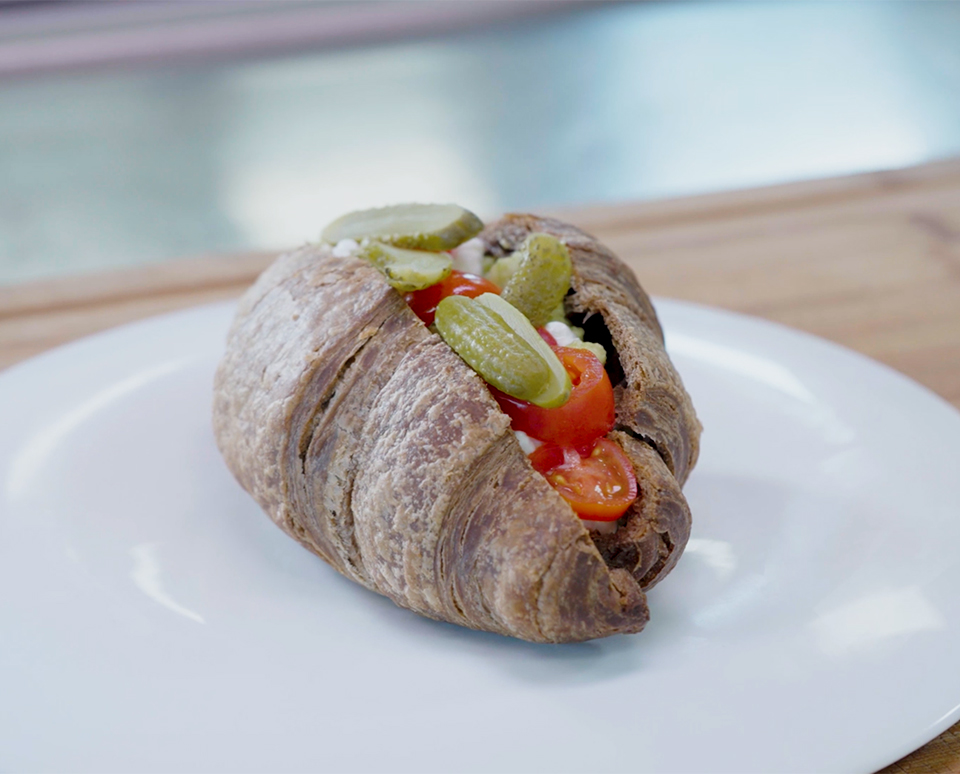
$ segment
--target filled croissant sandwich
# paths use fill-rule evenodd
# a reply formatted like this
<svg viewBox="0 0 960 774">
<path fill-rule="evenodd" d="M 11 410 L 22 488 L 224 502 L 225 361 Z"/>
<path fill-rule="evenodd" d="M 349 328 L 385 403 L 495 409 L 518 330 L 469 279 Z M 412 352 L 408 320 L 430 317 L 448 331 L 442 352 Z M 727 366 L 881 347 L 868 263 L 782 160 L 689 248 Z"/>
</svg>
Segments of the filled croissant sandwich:
<svg viewBox="0 0 960 774">
<path fill-rule="evenodd" d="M 681 488 L 696 461 L 701 429 L 691 402 L 668 356 L 654 307 L 628 267 L 590 235 L 556 220 L 515 213 L 485 227 L 474 214 L 454 205 L 400 205 L 346 215 L 325 228 L 320 242 L 280 257 L 241 298 L 215 378 L 213 421 L 217 443 L 232 474 L 278 526 L 345 576 L 423 616 L 536 642 L 573 642 L 642 630 L 649 616 L 645 592 L 673 569 L 690 535 L 690 512 Z"/>
</svg>

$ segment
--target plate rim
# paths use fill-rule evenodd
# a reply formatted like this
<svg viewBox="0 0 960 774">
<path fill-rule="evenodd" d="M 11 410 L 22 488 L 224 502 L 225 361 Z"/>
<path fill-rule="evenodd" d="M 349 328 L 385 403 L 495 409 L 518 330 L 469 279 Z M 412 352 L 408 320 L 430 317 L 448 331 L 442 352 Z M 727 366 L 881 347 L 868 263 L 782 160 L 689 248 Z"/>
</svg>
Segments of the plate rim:
<svg viewBox="0 0 960 774">
<path fill-rule="evenodd" d="M 663 306 L 667 309 L 667 316 L 689 310 L 699 315 L 719 315 L 736 323 L 763 327 L 779 336 L 785 335 L 818 347 L 825 347 L 866 367 L 884 378 L 892 378 L 916 391 L 928 400 L 932 398 L 939 409 L 945 409 L 956 419 L 960 419 L 960 410 L 946 399 L 912 377 L 849 347 L 809 332 L 793 328 L 782 323 L 725 309 L 683 300 L 654 296 L 653 301 L 659 313 Z M 25 378 L 29 380 L 31 372 L 36 368 L 45 369 L 68 353 L 80 352 L 87 347 L 95 347 L 118 336 L 136 336 L 141 330 L 156 326 L 162 326 L 172 319 L 219 314 L 231 315 L 237 300 L 226 300 L 163 312 L 99 331 L 51 348 L 12 365 L 0 373 L 0 389 L 15 389 L 18 381 Z M 911 737 L 896 746 L 896 752 L 872 756 L 872 766 L 879 768 L 897 761 L 931 741 L 960 720 L 960 696 L 954 708 Z"/>
</svg>

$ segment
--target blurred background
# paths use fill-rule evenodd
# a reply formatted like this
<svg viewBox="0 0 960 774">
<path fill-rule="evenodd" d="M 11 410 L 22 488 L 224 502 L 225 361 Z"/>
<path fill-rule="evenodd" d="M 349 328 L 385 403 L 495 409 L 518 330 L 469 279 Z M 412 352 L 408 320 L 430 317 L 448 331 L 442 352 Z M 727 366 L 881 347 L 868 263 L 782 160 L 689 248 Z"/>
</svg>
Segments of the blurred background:
<svg viewBox="0 0 960 774">
<path fill-rule="evenodd" d="M 286 248 L 316 238 L 323 224 L 347 210 L 406 200 L 458 202 L 488 217 L 499 212 L 670 197 L 910 165 L 960 153 L 960 2 L 579 2 L 525 0 L 514 2 L 273 2 L 0 2 L 0 284 L 155 262 L 203 253 Z"/>
</svg>

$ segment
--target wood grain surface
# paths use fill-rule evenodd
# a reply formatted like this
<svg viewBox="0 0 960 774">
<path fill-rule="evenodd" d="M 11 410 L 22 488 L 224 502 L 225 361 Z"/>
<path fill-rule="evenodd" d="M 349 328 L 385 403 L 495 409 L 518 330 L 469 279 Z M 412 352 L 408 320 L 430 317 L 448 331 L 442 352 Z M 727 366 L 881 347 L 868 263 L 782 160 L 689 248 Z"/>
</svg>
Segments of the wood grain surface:
<svg viewBox="0 0 960 774">
<path fill-rule="evenodd" d="M 595 234 L 632 266 L 650 293 L 709 304 L 778 321 L 843 344 L 901 370 L 960 408 L 960 160 L 950 160 L 908 169 L 661 202 L 611 205 L 555 213 Z M 135 270 L 0 288 L 0 368 L 86 334 L 150 315 L 237 296 L 275 256 L 263 253 L 186 259 Z M 884 770 L 892 774 L 960 774 L 960 727 L 959 723 L 922 748 Z"/>
</svg>

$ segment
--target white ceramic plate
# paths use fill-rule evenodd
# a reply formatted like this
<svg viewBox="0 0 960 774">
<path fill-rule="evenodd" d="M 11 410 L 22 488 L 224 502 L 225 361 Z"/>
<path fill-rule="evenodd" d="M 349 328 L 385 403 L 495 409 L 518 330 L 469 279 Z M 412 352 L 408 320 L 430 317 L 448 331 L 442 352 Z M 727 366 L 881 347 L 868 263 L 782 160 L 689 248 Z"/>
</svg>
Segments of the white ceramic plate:
<svg viewBox="0 0 960 774">
<path fill-rule="evenodd" d="M 233 307 L 224 304 L 166 316 L 111 331 L 46 354 L 0 375 L 0 769 L 95 771 L 872 771 L 917 747 L 960 717 L 960 561 L 960 414 L 904 377 L 849 351 L 772 324 L 665 300 L 659 303 L 671 350 L 706 427 L 701 459 L 686 489 L 694 515 L 693 538 L 676 571 L 649 596 L 652 619 L 645 633 L 571 646 L 536 646 L 420 618 L 345 580 L 280 532 L 234 482 L 217 453 L 209 425 L 211 379 Z"/>
</svg>

